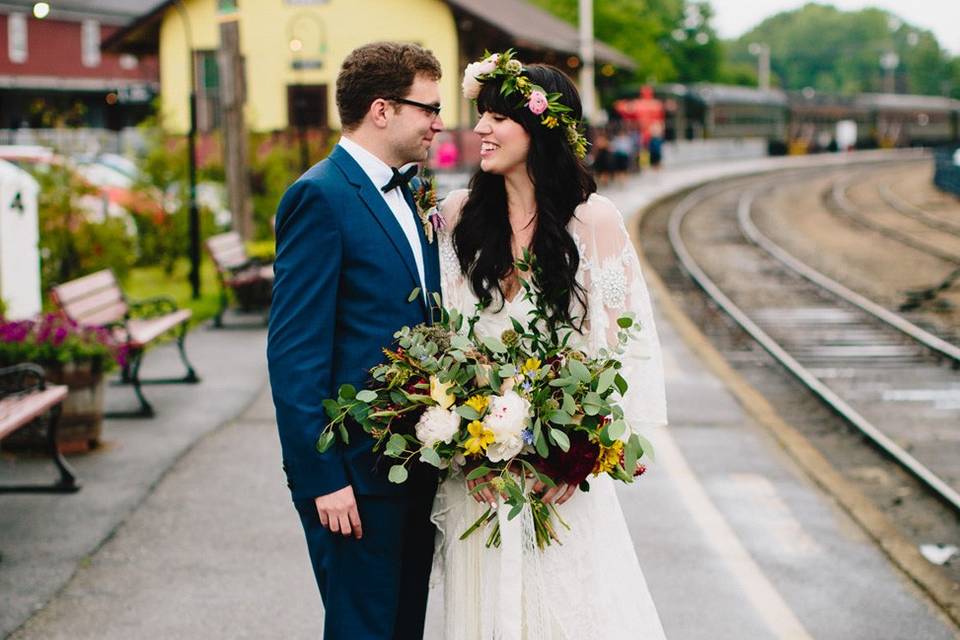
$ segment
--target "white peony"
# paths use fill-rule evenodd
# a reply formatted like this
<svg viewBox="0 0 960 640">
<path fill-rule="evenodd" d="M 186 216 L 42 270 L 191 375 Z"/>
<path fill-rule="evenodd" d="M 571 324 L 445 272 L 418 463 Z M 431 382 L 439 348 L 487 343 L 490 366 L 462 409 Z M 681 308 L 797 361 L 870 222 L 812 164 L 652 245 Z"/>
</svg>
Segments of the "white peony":
<svg viewBox="0 0 960 640">
<path fill-rule="evenodd" d="M 479 95 L 482 84 L 476 77 L 492 72 L 496 67 L 496 65 L 500 54 L 494 54 L 484 60 L 468 64 L 464 71 L 462 87 L 464 97 L 469 100 L 475 100 Z"/>
<path fill-rule="evenodd" d="M 495 443 L 510 443 L 510 448 L 514 446 L 513 439 L 515 438 L 520 440 L 522 446 L 522 433 L 525 427 L 530 411 L 530 402 L 511 390 L 500 396 L 491 396 L 487 414 L 483 420 L 483 425 L 492 431 Z"/>
<path fill-rule="evenodd" d="M 458 414 L 438 406 L 434 406 L 427 409 L 423 414 L 415 427 L 416 436 L 425 446 L 432 447 L 438 442 L 450 443 L 459 428 L 461 418 Z"/>
<path fill-rule="evenodd" d="M 514 457 L 520 453 L 524 446 L 524 442 L 521 436 L 517 435 L 511 435 L 500 441 L 496 441 L 487 446 L 486 455 L 491 462 L 498 462 L 508 460 Z"/>
</svg>

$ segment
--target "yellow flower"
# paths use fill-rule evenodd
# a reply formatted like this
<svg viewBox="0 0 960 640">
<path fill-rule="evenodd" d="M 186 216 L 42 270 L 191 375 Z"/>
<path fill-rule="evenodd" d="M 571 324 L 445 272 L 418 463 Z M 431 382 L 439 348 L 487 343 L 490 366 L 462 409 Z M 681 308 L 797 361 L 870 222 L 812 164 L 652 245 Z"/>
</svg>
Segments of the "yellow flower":
<svg viewBox="0 0 960 640">
<path fill-rule="evenodd" d="M 609 447 L 604 447 L 601 443 L 600 452 L 593 470 L 593 475 L 598 475 L 602 473 L 607 473 L 613 470 L 620 462 L 621 455 L 623 451 L 623 441 L 617 440 Z"/>
<path fill-rule="evenodd" d="M 525 374 L 529 374 L 535 372 L 541 367 L 542 363 L 539 359 L 535 358 L 528 358 L 525 362 L 521 367 L 521 372 Z"/>
<path fill-rule="evenodd" d="M 455 403 L 455 397 L 447 391 L 453 386 L 453 382 L 441 383 L 436 376 L 430 376 L 430 396 L 442 409 L 447 409 Z"/>
<path fill-rule="evenodd" d="M 542 124 L 551 129 L 556 128 L 559 124 L 558 119 L 554 116 L 547 116 L 542 120 Z"/>
<path fill-rule="evenodd" d="M 464 444 L 465 451 L 471 455 L 477 455 L 485 451 L 488 445 L 494 442 L 494 435 L 492 431 L 484 426 L 482 422 L 475 420 L 468 425 L 468 431 L 471 436 Z"/>
<path fill-rule="evenodd" d="M 479 395 L 475 395 L 465 402 L 466 405 L 474 409 L 477 413 L 482 415 L 488 405 L 489 399 L 485 396 Z"/>
</svg>

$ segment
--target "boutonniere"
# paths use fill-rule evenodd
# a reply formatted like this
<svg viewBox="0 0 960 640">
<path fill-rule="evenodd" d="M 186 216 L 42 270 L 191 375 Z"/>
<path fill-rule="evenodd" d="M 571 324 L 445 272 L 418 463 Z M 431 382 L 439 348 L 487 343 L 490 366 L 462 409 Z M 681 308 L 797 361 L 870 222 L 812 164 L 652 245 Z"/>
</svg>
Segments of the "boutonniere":
<svg viewBox="0 0 960 640">
<path fill-rule="evenodd" d="M 446 225 L 445 221 L 437 206 L 436 188 L 432 178 L 421 178 L 414 194 L 414 198 L 418 215 L 423 226 L 428 243 L 433 243 L 435 233 L 444 229 Z"/>
</svg>

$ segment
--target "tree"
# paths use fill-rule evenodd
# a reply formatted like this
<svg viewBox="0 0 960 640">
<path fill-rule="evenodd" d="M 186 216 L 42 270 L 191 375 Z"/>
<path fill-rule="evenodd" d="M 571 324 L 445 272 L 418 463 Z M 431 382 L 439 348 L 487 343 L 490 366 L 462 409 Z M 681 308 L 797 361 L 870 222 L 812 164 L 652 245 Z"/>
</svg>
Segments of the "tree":
<svg viewBox="0 0 960 640">
<path fill-rule="evenodd" d="M 731 66 L 756 63 L 749 51 L 749 43 L 762 42 L 771 47 L 771 70 L 783 88 L 795 90 L 810 87 L 822 92 L 841 93 L 879 92 L 889 88 L 890 72 L 897 92 L 941 95 L 944 91 L 943 80 L 950 77 L 950 60 L 931 32 L 914 27 L 891 13 L 874 8 L 851 12 L 842 11 L 832 6 L 810 3 L 799 9 L 780 13 L 768 18 L 729 45 L 727 62 Z M 891 53 L 896 55 L 897 65 L 891 72 L 881 67 L 881 58 Z"/>
<path fill-rule="evenodd" d="M 594 27 L 596 37 L 630 56 L 638 65 L 635 79 L 646 82 L 687 81 L 716 80 L 723 55 L 722 45 L 710 24 L 713 12 L 708 2 L 688 2 L 684 0 L 605 0 L 594 2 Z M 578 0 L 531 0 L 536 4 L 575 25 L 578 19 Z"/>
</svg>

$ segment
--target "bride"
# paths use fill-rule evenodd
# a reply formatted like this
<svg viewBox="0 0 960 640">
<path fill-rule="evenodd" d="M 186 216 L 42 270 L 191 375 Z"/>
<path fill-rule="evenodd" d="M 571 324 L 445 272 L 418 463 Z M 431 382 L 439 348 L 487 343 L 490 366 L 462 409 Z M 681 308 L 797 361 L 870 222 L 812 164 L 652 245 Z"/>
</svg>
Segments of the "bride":
<svg viewBox="0 0 960 640">
<path fill-rule="evenodd" d="M 482 307 L 476 333 L 495 336 L 511 327 L 510 316 L 525 321 L 532 305 L 524 296 L 514 261 L 529 249 L 543 273 L 537 294 L 546 302 L 553 324 L 575 327 L 576 346 L 591 355 L 617 344 L 617 318 L 630 311 L 641 325 L 642 340 L 632 342 L 622 358 L 629 389 L 622 403 L 632 430 L 666 424 L 662 362 L 648 294 L 620 213 L 607 198 L 595 194 L 596 186 L 580 161 L 586 146 L 580 130 L 581 104 L 573 82 L 556 67 L 536 64 L 523 66 L 507 52 L 468 66 L 464 80 L 465 97 L 476 100 L 481 119 L 473 131 L 481 137 L 480 170 L 471 180 L 470 189 L 452 192 L 440 208 L 447 225 L 439 240 L 444 304 L 469 316 Z M 498 497 L 490 491 L 470 492 L 483 479 L 468 482 L 458 473 L 441 483 L 432 514 L 440 532 L 435 558 L 435 583 L 443 584 L 444 640 L 648 640 L 666 637 L 646 584 L 610 477 L 591 477 L 589 493 L 562 485 L 545 491 L 544 500 L 555 502 L 569 529 L 558 527 L 559 541 L 541 551 L 536 547 L 529 508 L 511 521 L 500 511 L 501 546 L 486 548 L 484 534 L 458 538 Z"/>
</svg>

